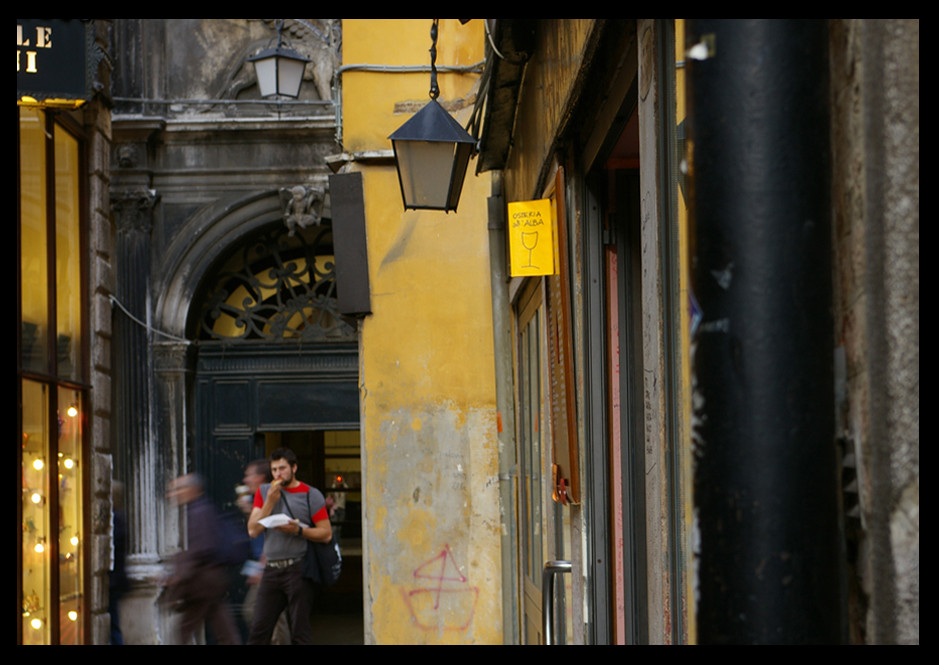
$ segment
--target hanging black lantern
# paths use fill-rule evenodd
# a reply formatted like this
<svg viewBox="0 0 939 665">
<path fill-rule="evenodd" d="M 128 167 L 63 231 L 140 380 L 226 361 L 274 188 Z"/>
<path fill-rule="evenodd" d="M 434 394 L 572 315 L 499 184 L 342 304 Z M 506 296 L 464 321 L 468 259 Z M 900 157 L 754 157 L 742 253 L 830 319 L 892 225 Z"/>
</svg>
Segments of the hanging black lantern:
<svg viewBox="0 0 939 665">
<path fill-rule="evenodd" d="M 434 19 L 432 30 L 430 101 L 416 114 L 389 137 L 392 142 L 402 195 L 405 209 L 422 209 L 450 211 L 456 210 L 469 161 L 476 149 L 476 140 L 436 102 L 439 92 L 437 85 L 435 61 L 436 55 L 437 19 Z"/>
<path fill-rule="evenodd" d="M 267 48 L 247 59 L 254 64 L 261 97 L 283 96 L 294 98 L 298 98 L 306 63 L 311 60 L 289 47 L 283 38 L 283 20 L 279 18 L 276 22 L 277 34 L 277 46 L 273 48 Z"/>
</svg>

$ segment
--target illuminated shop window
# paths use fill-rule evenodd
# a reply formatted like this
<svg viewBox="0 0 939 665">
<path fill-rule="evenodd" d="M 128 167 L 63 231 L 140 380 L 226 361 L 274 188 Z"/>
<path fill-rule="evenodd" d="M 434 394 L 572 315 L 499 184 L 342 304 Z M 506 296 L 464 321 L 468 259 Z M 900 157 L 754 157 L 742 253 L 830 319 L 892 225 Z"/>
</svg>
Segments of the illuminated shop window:
<svg viewBox="0 0 939 665">
<path fill-rule="evenodd" d="M 86 388 L 83 375 L 84 321 L 82 254 L 81 248 L 80 141 L 44 109 L 19 107 L 19 295 L 18 320 L 19 339 L 21 499 L 18 512 L 21 519 L 20 554 L 21 643 L 28 644 L 82 644 L 85 625 L 85 522 L 84 441 Z"/>
<path fill-rule="evenodd" d="M 49 459 L 50 451 L 48 425 L 48 391 L 45 385 L 25 379 L 22 383 L 22 519 L 22 601 L 23 643 L 28 644 L 46 644 L 50 643 L 49 626 L 50 595 L 49 564 L 50 539 L 49 518 Z"/>
</svg>

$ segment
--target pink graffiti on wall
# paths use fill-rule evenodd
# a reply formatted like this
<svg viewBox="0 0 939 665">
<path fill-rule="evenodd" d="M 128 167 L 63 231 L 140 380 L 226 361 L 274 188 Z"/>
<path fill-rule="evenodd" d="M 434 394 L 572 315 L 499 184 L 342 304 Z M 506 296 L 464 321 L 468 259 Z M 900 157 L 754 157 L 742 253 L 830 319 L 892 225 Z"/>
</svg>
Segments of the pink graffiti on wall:
<svg viewBox="0 0 939 665">
<path fill-rule="evenodd" d="M 479 592 L 478 588 L 468 585 L 468 580 L 460 571 L 454 560 L 449 545 L 445 545 L 444 549 L 437 555 L 417 567 L 413 572 L 413 576 L 422 586 L 408 590 L 402 589 L 402 594 L 414 624 L 424 630 L 439 630 L 462 631 L 467 629 L 472 621 L 475 610 Z M 444 607 L 440 606 L 443 599 Z"/>
</svg>

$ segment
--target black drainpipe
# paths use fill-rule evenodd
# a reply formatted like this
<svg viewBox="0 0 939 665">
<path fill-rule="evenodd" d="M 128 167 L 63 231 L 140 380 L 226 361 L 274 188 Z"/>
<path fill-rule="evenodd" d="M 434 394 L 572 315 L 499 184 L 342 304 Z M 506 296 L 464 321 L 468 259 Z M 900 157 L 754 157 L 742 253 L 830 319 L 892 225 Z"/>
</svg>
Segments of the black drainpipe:
<svg viewBox="0 0 939 665">
<path fill-rule="evenodd" d="M 701 318 L 693 330 L 695 493 L 696 526 L 698 534 L 696 628 L 699 643 L 841 643 L 841 573 L 838 471 L 834 434 L 834 400 L 828 67 L 828 28 L 826 20 L 689 20 L 688 34 L 688 95 L 691 148 L 690 156 L 692 289 Z"/>
</svg>

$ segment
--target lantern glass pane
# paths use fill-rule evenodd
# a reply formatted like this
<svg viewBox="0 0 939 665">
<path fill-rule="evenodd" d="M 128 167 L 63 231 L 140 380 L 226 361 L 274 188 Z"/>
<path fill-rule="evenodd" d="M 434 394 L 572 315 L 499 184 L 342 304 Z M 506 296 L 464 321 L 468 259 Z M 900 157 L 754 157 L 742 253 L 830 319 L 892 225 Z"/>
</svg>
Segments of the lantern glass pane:
<svg viewBox="0 0 939 665">
<path fill-rule="evenodd" d="M 450 190 L 454 156 L 454 144 L 442 142 L 412 141 L 397 141 L 395 146 L 405 205 L 408 209 L 414 207 L 436 209 L 446 209 Z"/>
<path fill-rule="evenodd" d="M 453 161 L 453 173 L 451 177 L 451 185 L 448 205 L 448 209 L 456 210 L 461 193 L 466 171 L 474 149 L 473 144 L 460 143 L 455 145 L 455 153 Z"/>
<path fill-rule="evenodd" d="M 278 69 L 278 94 L 294 97 L 298 96 L 303 74 L 305 67 L 305 63 L 301 61 L 285 58 L 280 58 Z"/>
<path fill-rule="evenodd" d="M 254 61 L 255 68 L 259 87 L 259 93 L 261 97 L 266 97 L 277 93 L 276 84 L 276 59 L 272 57 Z"/>
</svg>

